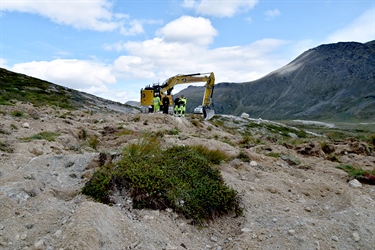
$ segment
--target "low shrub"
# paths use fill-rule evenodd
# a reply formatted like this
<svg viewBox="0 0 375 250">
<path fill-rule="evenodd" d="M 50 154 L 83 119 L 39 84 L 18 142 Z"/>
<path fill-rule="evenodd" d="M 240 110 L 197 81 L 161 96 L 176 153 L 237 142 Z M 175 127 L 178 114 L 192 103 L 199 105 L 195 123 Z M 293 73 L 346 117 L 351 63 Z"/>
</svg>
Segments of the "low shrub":
<svg viewBox="0 0 375 250">
<path fill-rule="evenodd" d="M 219 216 L 231 213 L 242 215 L 242 210 L 239 205 L 239 199 L 236 191 L 225 185 L 219 170 L 214 165 L 228 158 L 223 152 L 208 149 L 202 146 L 173 146 L 166 149 L 161 149 L 159 137 L 151 135 L 142 135 L 138 142 L 125 147 L 122 154 L 122 160 L 115 165 L 102 166 L 86 184 L 82 191 L 84 194 L 92 196 L 95 200 L 110 204 L 110 197 L 111 189 L 126 189 L 133 200 L 133 207 L 140 209 L 144 208 L 159 209 L 171 208 L 196 223 L 214 219 Z"/>
</svg>

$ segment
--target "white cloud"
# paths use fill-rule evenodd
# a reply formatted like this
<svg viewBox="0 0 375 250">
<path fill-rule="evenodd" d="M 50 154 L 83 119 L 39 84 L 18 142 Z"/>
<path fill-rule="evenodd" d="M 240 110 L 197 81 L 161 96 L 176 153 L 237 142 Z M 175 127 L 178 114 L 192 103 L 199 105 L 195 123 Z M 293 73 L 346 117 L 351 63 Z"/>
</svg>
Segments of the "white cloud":
<svg viewBox="0 0 375 250">
<path fill-rule="evenodd" d="M 57 59 L 59 60 L 34 62 L 15 64 L 10 70 L 28 75 L 64 86 L 75 89 L 94 94 L 99 94 L 108 91 L 107 84 L 115 83 L 116 79 L 111 72 L 111 68 L 105 65 L 90 61 L 71 60 L 67 60 Z"/>
<path fill-rule="evenodd" d="M 1 58 L 0 59 L 0 67 L 3 68 L 7 68 L 7 61 L 5 59 Z"/>
<path fill-rule="evenodd" d="M 137 56 L 120 56 L 114 61 L 113 66 L 114 71 L 120 76 L 125 79 L 142 79 L 147 78 L 151 79 L 155 76 L 153 72 L 154 68 L 152 62 L 149 60 L 145 60 L 141 57 Z"/>
<path fill-rule="evenodd" d="M 123 102 L 130 100 L 139 101 L 139 90 L 149 84 L 156 82 L 161 82 L 176 74 L 198 73 L 215 72 L 216 82 L 242 82 L 255 80 L 288 63 L 290 58 L 282 58 L 276 54 L 282 47 L 291 46 L 289 42 L 275 39 L 263 39 L 244 46 L 223 47 L 210 50 L 207 45 L 212 42 L 217 33 L 208 20 L 204 18 L 196 18 L 184 16 L 167 24 L 157 32 L 158 37 L 143 41 L 121 42 L 111 45 L 106 45 L 105 48 L 109 50 L 126 51 L 110 64 L 101 64 L 96 61 L 70 60 L 58 60 L 23 63 L 14 65 L 11 70 L 53 82 L 70 88 L 77 89 L 106 98 Z M 174 94 L 186 87 L 186 85 L 175 86 Z M 183 30 L 178 31 L 177 27 Z"/>
<path fill-rule="evenodd" d="M 5 0 L 1 2 L 1 11 L 15 11 L 36 14 L 47 18 L 56 23 L 72 26 L 77 29 L 86 29 L 100 31 L 113 31 L 119 29 L 122 34 L 129 35 L 133 35 L 144 32 L 143 31 L 140 21 L 129 21 L 130 17 L 124 14 L 112 12 L 112 2 L 108 0 L 82 1 L 62 1 L 48 0 L 38 1 L 34 0 L 12 1 Z"/>
<path fill-rule="evenodd" d="M 162 37 L 167 42 L 190 43 L 200 45 L 207 45 L 213 42 L 214 37 L 217 35 L 217 31 L 215 29 L 211 24 L 210 20 L 199 17 L 183 16 L 169 23 L 159 30 L 157 31 L 157 35 Z"/>
<path fill-rule="evenodd" d="M 272 10 L 268 10 L 265 12 L 264 13 L 265 17 L 266 15 L 266 20 L 271 20 L 281 15 L 281 13 L 278 9 L 274 9 Z"/>
<path fill-rule="evenodd" d="M 222 0 L 184 0 L 183 7 L 193 9 L 199 14 L 220 17 L 231 17 L 239 13 L 246 12 L 254 7 L 260 0 L 238 0 L 234 1 Z"/>
<path fill-rule="evenodd" d="M 352 41 L 361 42 L 367 42 L 375 39 L 375 9 L 370 9 L 361 15 L 347 26 L 335 32 L 326 38 L 325 43 L 348 42 Z"/>
</svg>

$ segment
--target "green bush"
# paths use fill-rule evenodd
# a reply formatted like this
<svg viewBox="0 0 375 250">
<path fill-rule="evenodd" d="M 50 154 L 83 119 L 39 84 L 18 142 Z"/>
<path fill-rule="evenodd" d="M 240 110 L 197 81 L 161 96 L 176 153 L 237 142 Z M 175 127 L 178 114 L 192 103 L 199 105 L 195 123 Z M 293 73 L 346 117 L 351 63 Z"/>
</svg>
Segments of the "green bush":
<svg viewBox="0 0 375 250">
<path fill-rule="evenodd" d="M 165 149 L 161 149 L 159 137 L 150 135 L 144 135 L 137 142 L 126 147 L 123 151 L 122 160 L 115 166 L 103 166 L 84 187 L 83 193 L 89 195 L 102 202 L 110 202 L 108 197 L 112 188 L 121 189 L 125 188 L 131 196 L 134 208 L 143 208 L 160 209 L 171 208 L 196 223 L 213 219 L 219 216 L 231 213 L 242 215 L 242 210 L 239 205 L 239 199 L 236 191 L 225 185 L 219 170 L 212 165 L 228 158 L 224 153 L 216 150 L 210 150 L 202 146 L 175 146 Z"/>
</svg>

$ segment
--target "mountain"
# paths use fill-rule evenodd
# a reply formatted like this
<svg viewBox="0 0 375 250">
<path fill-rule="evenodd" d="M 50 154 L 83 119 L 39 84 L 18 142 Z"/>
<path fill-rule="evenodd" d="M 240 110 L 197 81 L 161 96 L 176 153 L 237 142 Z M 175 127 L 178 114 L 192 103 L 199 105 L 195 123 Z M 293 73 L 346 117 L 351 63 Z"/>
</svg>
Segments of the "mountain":
<svg viewBox="0 0 375 250">
<path fill-rule="evenodd" d="M 215 113 L 239 115 L 244 112 L 252 117 L 276 120 L 291 119 L 307 119 L 341 121 L 365 121 L 374 120 L 375 114 L 375 40 L 367 43 L 344 42 L 322 45 L 307 51 L 285 66 L 255 81 L 240 83 L 219 83 L 215 85 L 214 95 Z M 192 112 L 195 107 L 201 104 L 202 95 L 205 87 L 190 87 L 179 92 L 188 97 L 188 112 Z"/>
</svg>

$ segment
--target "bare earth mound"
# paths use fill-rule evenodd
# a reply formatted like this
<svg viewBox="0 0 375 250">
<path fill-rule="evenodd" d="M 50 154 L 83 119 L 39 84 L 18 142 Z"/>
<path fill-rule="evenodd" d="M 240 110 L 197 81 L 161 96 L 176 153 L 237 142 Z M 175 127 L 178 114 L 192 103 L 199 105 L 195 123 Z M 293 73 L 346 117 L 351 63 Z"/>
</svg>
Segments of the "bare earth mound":
<svg viewBox="0 0 375 250">
<path fill-rule="evenodd" d="M 375 249 L 375 186 L 363 184 L 358 187 L 348 183 L 348 173 L 334 167 L 340 164 L 329 160 L 326 153 L 315 142 L 293 146 L 275 143 L 259 144 L 243 147 L 238 143 L 244 138 L 232 129 L 202 121 L 193 116 L 182 118 L 159 114 L 127 114 L 116 112 L 71 111 L 36 107 L 26 104 L 19 104 L 15 106 L 1 106 L 0 194 L 0 249 L 196 249 Z M 79 192 L 103 159 L 100 153 L 116 158 L 126 144 L 133 142 L 143 131 L 163 132 L 163 146 L 201 144 L 213 149 L 221 149 L 234 159 L 219 166 L 226 183 L 239 192 L 245 215 L 235 218 L 229 216 L 219 218 L 203 227 L 189 224 L 188 220 L 179 216 L 169 209 L 161 211 L 132 209 L 131 200 L 117 193 L 117 204 L 110 206 L 98 203 Z M 375 167 L 375 154 L 367 150 L 366 145 L 345 142 L 332 145 L 333 152 L 340 156 L 341 163 L 371 169 Z M 235 157 L 244 152 L 251 160 L 245 161 Z M 250 120 L 235 118 L 246 124 Z M 284 157 L 271 157 L 270 152 Z M 15 115 L 14 111 L 22 111 L 23 114 Z M 233 122 L 233 128 L 239 122 Z"/>
</svg>

